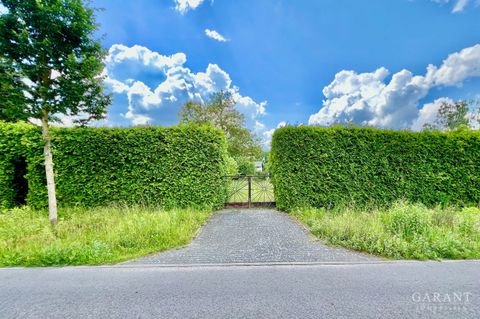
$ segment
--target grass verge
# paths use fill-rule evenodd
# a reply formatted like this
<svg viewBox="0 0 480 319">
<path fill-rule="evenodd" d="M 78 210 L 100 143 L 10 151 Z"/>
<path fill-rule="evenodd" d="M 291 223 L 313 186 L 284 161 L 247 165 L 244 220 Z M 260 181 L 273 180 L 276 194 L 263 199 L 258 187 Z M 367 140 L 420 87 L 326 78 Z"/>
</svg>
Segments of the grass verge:
<svg viewBox="0 0 480 319">
<path fill-rule="evenodd" d="M 296 210 L 292 214 L 308 226 L 313 234 L 331 244 L 394 259 L 480 259 L 480 208 L 438 208 L 430 209 L 422 205 L 402 203 L 397 203 L 388 209 L 364 211 L 352 209 L 339 209 L 332 211 L 327 211 L 323 209 L 310 209 Z"/>
<path fill-rule="evenodd" d="M 0 211 L 0 266 L 40 266 L 63 265 L 87 265 L 110 264 L 184 245 L 190 241 L 200 227 L 212 215 L 209 211 L 175 210 L 164 211 L 160 209 L 148 208 L 107 207 L 91 209 L 77 208 L 61 209 L 59 222 L 55 228 L 51 227 L 48 220 L 48 213 L 44 211 L 37 211 L 27 208 Z"/>
</svg>

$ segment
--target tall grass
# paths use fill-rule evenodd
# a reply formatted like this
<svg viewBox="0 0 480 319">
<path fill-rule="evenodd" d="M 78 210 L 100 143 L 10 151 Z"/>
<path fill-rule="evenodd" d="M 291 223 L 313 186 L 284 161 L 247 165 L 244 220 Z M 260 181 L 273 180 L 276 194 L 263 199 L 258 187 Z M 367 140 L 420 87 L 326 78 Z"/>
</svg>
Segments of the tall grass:
<svg viewBox="0 0 480 319">
<path fill-rule="evenodd" d="M 37 211 L 27 208 L 14 209 L 0 212 L 0 266 L 36 266 L 59 265 L 86 265 L 109 264 L 184 245 L 191 240 L 201 225 L 211 216 L 209 211 L 175 210 L 164 211 L 160 209 L 136 207 L 106 207 L 93 209 L 75 208 L 61 209 L 58 225 L 54 229 L 49 225 L 48 213 L 43 211 Z"/>
<path fill-rule="evenodd" d="M 348 208 L 329 211 L 322 209 L 307 209 L 294 211 L 293 215 L 309 226 L 313 234 L 332 244 L 395 259 L 467 259 L 480 258 L 480 208 L 438 208 L 430 209 L 420 204 L 409 204 L 400 202 L 388 209 L 364 211 Z"/>
</svg>

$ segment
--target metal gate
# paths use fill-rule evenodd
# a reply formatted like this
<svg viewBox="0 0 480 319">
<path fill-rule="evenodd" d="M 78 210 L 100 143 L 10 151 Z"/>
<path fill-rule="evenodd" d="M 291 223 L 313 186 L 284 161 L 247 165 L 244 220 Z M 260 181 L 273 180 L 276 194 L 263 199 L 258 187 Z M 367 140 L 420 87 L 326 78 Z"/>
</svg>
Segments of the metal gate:
<svg viewBox="0 0 480 319">
<path fill-rule="evenodd" d="M 227 176 L 227 200 L 224 207 L 237 208 L 270 207 L 275 207 L 275 201 L 273 187 L 270 176 L 268 175 L 256 175 L 252 176 Z"/>
</svg>

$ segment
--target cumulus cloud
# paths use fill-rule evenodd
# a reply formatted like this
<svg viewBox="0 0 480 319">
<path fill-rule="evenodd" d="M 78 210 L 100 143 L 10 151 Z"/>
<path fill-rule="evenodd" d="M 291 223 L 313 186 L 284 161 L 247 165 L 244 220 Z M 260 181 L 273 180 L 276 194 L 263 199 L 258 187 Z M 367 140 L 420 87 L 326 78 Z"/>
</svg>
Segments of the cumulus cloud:
<svg viewBox="0 0 480 319">
<path fill-rule="evenodd" d="M 273 135 L 276 129 L 287 126 L 287 124 L 285 121 L 281 121 L 277 126 L 276 128 L 270 130 L 264 131 L 262 135 L 263 139 L 263 143 L 266 148 L 270 147 Z"/>
<path fill-rule="evenodd" d="M 165 73 L 169 69 L 180 66 L 186 63 L 186 55 L 183 53 L 179 53 L 169 56 L 165 56 L 153 51 L 152 51 L 145 47 L 137 45 L 130 47 L 118 44 L 112 46 L 109 51 L 109 53 L 105 60 L 106 65 L 114 65 L 127 64 L 132 69 L 127 71 L 129 72 L 135 69 L 142 69 L 149 68 L 153 70 Z M 112 72 L 112 69 L 108 70 Z"/>
<path fill-rule="evenodd" d="M 181 13 L 182 14 L 184 14 L 190 10 L 194 10 L 200 6 L 204 1 L 205 0 L 175 0 L 175 5 L 176 3 L 175 9 Z"/>
<path fill-rule="evenodd" d="M 225 42 L 230 41 L 227 39 L 222 35 L 218 32 L 214 30 L 206 29 L 205 28 L 205 32 L 206 36 L 216 41 L 221 42 Z"/>
<path fill-rule="evenodd" d="M 464 49 L 459 52 L 454 53 L 448 56 L 439 69 L 432 65 L 429 66 L 427 76 L 431 76 L 435 82 L 434 85 L 439 85 L 454 86 L 459 85 L 467 78 L 480 76 L 480 44 Z"/>
<path fill-rule="evenodd" d="M 266 113 L 266 102 L 257 102 L 250 97 L 241 95 L 239 88 L 233 85 L 230 75 L 216 64 L 209 64 L 204 72 L 194 72 L 185 66 L 187 59 L 186 55 L 182 53 L 166 56 L 142 46 L 137 45 L 132 47 L 116 44 L 109 49 L 109 53 L 105 60 L 106 66 L 104 72 L 107 89 L 114 94 L 114 104 L 109 111 L 109 119 L 118 125 L 143 125 L 152 124 L 171 125 L 178 122 L 178 113 L 183 104 L 190 100 L 205 102 L 214 92 L 225 91 L 230 92 L 236 102 L 236 108 L 246 117 L 247 127 L 258 130 L 262 124 L 261 119 Z"/>
<path fill-rule="evenodd" d="M 390 82 L 386 84 L 385 80 L 389 74 L 388 69 L 380 68 L 374 72 L 357 74 L 353 71 L 342 71 L 337 74 L 333 82 L 324 88 L 323 92 L 326 98 L 320 111 L 310 117 L 309 124 L 331 125 L 337 123 L 344 123 L 353 122 L 361 125 L 398 128 L 406 126 L 411 118 L 415 115 L 417 102 L 428 94 L 428 87 L 424 78 L 413 76 L 411 72 L 403 70 L 393 75 Z"/>
<path fill-rule="evenodd" d="M 432 88 L 446 86 L 459 86 L 468 78 L 480 76 L 480 45 L 476 45 L 452 54 L 445 59 L 440 67 L 429 65 L 425 75 L 413 75 L 409 70 L 402 70 L 392 75 L 390 81 L 387 80 L 390 74 L 388 70 L 382 67 L 371 73 L 358 73 L 354 71 L 339 71 L 332 82 L 324 88 L 323 93 L 326 98 L 323 102 L 323 106 L 317 113 L 310 116 L 309 125 L 331 125 L 335 123 L 352 123 L 361 125 L 394 128 L 419 128 L 419 123 L 428 117 L 428 112 L 433 111 L 434 106 L 430 104 L 423 114 L 419 107 L 420 100 L 426 97 Z M 436 100 L 435 105 L 442 101 Z"/>
<path fill-rule="evenodd" d="M 435 122 L 437 118 L 440 107 L 443 103 L 451 103 L 455 102 L 452 99 L 443 97 L 434 101 L 435 102 L 425 104 L 418 112 L 418 116 L 413 122 L 411 128 L 415 131 L 419 131 L 423 129 L 426 124 L 431 124 Z"/>
</svg>

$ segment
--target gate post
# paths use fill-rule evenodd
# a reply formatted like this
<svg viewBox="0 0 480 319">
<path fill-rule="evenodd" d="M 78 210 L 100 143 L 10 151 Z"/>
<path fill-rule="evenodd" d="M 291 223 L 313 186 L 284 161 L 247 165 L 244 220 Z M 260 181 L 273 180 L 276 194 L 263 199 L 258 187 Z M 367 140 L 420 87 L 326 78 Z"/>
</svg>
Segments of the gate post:
<svg viewBox="0 0 480 319">
<path fill-rule="evenodd" d="M 248 177 L 248 208 L 251 208 L 251 187 L 252 189 L 251 178 L 253 177 L 249 176 Z"/>
</svg>

